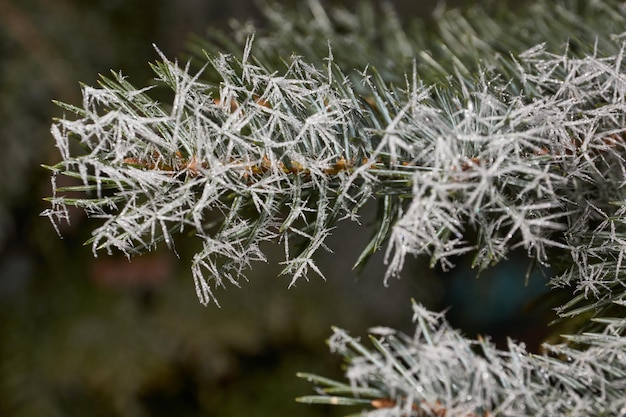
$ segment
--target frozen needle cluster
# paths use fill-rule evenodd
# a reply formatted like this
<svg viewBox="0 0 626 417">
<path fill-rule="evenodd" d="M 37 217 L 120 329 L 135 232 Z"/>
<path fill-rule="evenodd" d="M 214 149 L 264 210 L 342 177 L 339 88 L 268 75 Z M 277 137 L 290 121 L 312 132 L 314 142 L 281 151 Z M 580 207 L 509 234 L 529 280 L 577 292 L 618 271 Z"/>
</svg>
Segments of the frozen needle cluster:
<svg viewBox="0 0 626 417">
<path fill-rule="evenodd" d="M 414 304 L 415 335 L 408 336 L 386 328 L 373 328 L 370 337 L 371 349 L 341 329 L 335 329 L 329 346 L 347 358 L 349 362 L 346 372 L 348 383 L 339 382 L 309 374 L 298 375 L 317 384 L 321 395 L 298 398 L 300 402 L 369 406 L 371 416 L 459 416 L 467 417 L 498 416 L 623 416 L 626 412 L 625 380 L 626 364 L 626 339 L 620 336 L 626 328 L 626 319 L 611 319 L 604 333 L 579 336 L 577 341 L 586 345 L 585 351 L 564 346 L 549 346 L 550 355 L 538 356 L 526 353 L 524 346 L 509 340 L 507 351 L 497 349 L 487 339 L 469 340 L 447 324 L 443 315 L 430 312 L 418 304 Z"/>
<path fill-rule="evenodd" d="M 295 281 L 313 272 L 322 275 L 313 258 L 340 219 L 359 220 L 359 210 L 372 198 L 380 202 L 377 231 L 357 261 L 357 266 L 386 244 L 387 279 L 400 273 L 407 256 L 429 255 L 433 263 L 451 269 L 455 256 L 472 252 L 477 268 L 487 268 L 521 246 L 540 264 L 550 264 L 557 273 L 550 285 L 574 287 L 577 296 L 558 310 L 563 317 L 591 313 L 593 320 L 564 346 L 546 346 L 547 356 L 533 356 L 511 341 L 508 351 L 498 351 L 486 341 L 470 341 L 448 327 L 442 317 L 416 307 L 417 334 L 411 338 L 387 330 L 373 338 L 374 351 L 337 329 L 331 344 L 349 359 L 348 385 L 306 376 L 328 386 L 321 396 L 304 400 L 370 404 L 374 414 L 456 416 L 625 415 L 626 377 L 623 258 L 626 239 L 625 152 L 626 81 L 623 33 L 599 33 L 592 43 L 585 39 L 596 30 L 577 21 L 565 6 L 540 2 L 529 9 L 537 16 L 568 18 L 562 26 L 580 29 L 580 36 L 560 42 L 560 51 L 540 41 L 502 56 L 498 51 L 512 38 L 480 38 L 460 15 L 443 13 L 440 18 L 439 62 L 422 49 L 424 36 L 411 38 L 397 23 L 383 24 L 383 35 L 397 40 L 371 59 L 413 57 L 409 64 L 393 75 L 387 62 L 380 62 L 381 72 L 363 62 L 356 71 L 345 48 L 350 42 L 340 24 L 353 29 L 355 45 L 368 45 L 359 32 L 356 17 L 343 10 L 331 20 L 316 1 L 311 1 L 310 31 L 326 49 L 322 57 L 315 48 L 275 64 L 268 62 L 267 50 L 288 48 L 280 42 L 306 43 L 295 28 L 292 39 L 266 34 L 255 41 L 250 33 L 240 54 L 207 53 L 207 66 L 198 72 L 163 57 L 153 66 L 158 84 L 172 92 L 163 103 L 154 98 L 158 90 L 134 87 L 120 73 L 103 79 L 99 88 L 84 86 L 82 107 L 60 104 L 76 117 L 58 119 L 51 128 L 63 160 L 51 168 L 54 188 L 52 208 L 43 213 L 55 221 L 68 220 L 67 205 L 81 206 L 90 217 L 101 219 L 91 238 L 94 251 L 116 249 L 130 255 L 152 249 L 161 241 L 174 250 L 181 235 L 201 241 L 191 267 L 200 302 L 215 301 L 212 289 L 230 282 L 237 285 L 253 261 L 265 261 L 263 241 L 284 245 L 284 272 Z M 609 29 L 624 23 L 619 5 L 595 4 L 593 17 Z M 449 38 L 450 27 L 466 27 L 469 52 Z M 55 186 L 59 174 L 77 178 L 77 186 Z M 474 21 L 499 29 L 487 17 Z M 469 64 L 468 52 L 483 64 Z M 351 393 L 349 398 L 333 396 L 336 391 Z M 83 152 L 74 152 L 74 143 L 82 145 Z"/>
</svg>

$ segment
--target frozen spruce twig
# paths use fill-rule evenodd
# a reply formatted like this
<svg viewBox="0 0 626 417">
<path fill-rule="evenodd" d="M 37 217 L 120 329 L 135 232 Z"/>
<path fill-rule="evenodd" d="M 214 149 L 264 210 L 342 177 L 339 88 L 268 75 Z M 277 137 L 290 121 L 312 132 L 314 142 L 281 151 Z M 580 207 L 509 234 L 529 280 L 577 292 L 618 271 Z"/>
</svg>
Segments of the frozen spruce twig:
<svg viewBox="0 0 626 417">
<path fill-rule="evenodd" d="M 584 350 L 563 346 L 553 346 L 548 348 L 554 356 L 535 356 L 526 352 L 524 346 L 508 340 L 508 351 L 499 350 L 486 339 L 470 340 L 448 325 L 442 315 L 430 312 L 420 305 L 413 303 L 416 334 L 409 336 L 387 328 L 372 329 L 368 346 L 341 329 L 335 329 L 329 342 L 331 349 L 345 356 L 348 361 L 346 373 L 348 384 L 305 373 L 298 375 L 320 386 L 318 395 L 301 397 L 297 401 L 315 404 L 337 404 L 370 407 L 372 416 L 462 416 L 467 417 L 500 416 L 620 416 L 626 413 L 625 379 L 626 371 L 626 338 L 620 337 L 626 329 L 626 319 L 609 319 L 603 333 L 588 333 L 576 337 L 576 342 L 586 346 Z"/>
<path fill-rule="evenodd" d="M 501 259 L 512 249 L 521 245 L 540 262 L 547 262 L 547 248 L 569 248 L 563 231 L 589 213 L 585 200 L 601 186 L 619 194 L 621 172 L 612 165 L 621 161 L 623 108 L 620 74 L 605 71 L 620 64 L 621 56 L 575 58 L 547 53 L 540 47 L 533 48 L 517 58 L 519 89 L 545 94 L 532 100 L 510 92 L 511 81 L 485 70 L 474 80 L 451 78 L 447 87 L 425 86 L 413 72 L 403 88 L 387 86 L 374 70 L 363 74 L 362 83 L 368 94 L 358 95 L 329 55 L 327 68 L 318 69 L 294 56 L 282 74 L 271 72 L 250 62 L 251 38 L 240 61 L 232 56 L 218 56 L 210 62 L 223 78 L 219 86 L 206 84 L 164 57 L 154 68 L 159 80 L 175 91 L 171 106 L 159 105 L 145 89 L 134 89 L 121 75 L 103 79 L 101 88 L 83 87 L 83 108 L 64 107 L 80 116 L 75 120 L 61 119 L 51 128 L 64 160 L 51 170 L 80 178 L 83 186 L 55 190 L 49 217 L 65 217 L 67 203 L 82 206 L 89 215 L 105 219 L 93 232 L 93 250 L 114 248 L 129 254 L 148 250 L 161 241 L 174 248 L 175 234 L 190 232 L 203 241 L 203 249 L 195 256 L 192 268 L 201 301 L 211 298 L 210 278 L 219 286 L 227 280 L 235 284 L 252 261 L 265 259 L 258 246 L 263 240 L 284 242 L 286 271 L 296 280 L 312 270 L 321 274 L 312 258 L 340 218 L 357 219 L 358 211 L 372 195 L 383 202 L 379 229 L 360 261 L 387 241 L 388 277 L 400 273 L 406 255 L 431 254 L 433 261 L 451 267 L 450 257 L 476 250 L 475 264 L 483 268 Z M 87 154 L 71 156 L 69 148 L 74 139 L 86 148 Z M 91 191 L 85 198 L 67 200 L 63 191 Z M 305 240 L 304 250 L 293 254 L 289 242 L 294 239 Z M 477 229 L 479 240 L 472 243 L 463 237 L 467 229 Z"/>
<path fill-rule="evenodd" d="M 119 73 L 103 79 L 97 88 L 84 86 L 82 107 L 60 104 L 72 117 L 59 118 L 51 128 L 63 160 L 51 167 L 54 193 L 44 214 L 56 222 L 69 219 L 67 205 L 82 207 L 89 216 L 101 219 L 90 242 L 94 250 L 119 250 L 131 256 L 164 244 L 175 250 L 177 239 L 199 239 L 202 245 L 191 266 L 200 302 L 216 301 L 212 289 L 230 282 L 237 286 L 254 261 L 266 261 L 260 245 L 271 241 L 285 246 L 284 272 L 296 280 L 321 273 L 313 259 L 340 220 L 358 221 L 361 208 L 372 199 L 379 201 L 378 225 L 355 266 L 386 245 L 387 278 L 399 275 L 407 256 L 426 255 L 445 269 L 453 267 L 456 255 L 473 253 L 476 268 L 487 268 L 521 246 L 534 261 L 552 266 L 551 287 L 572 287 L 575 295 L 557 310 L 563 318 L 578 319 L 579 333 L 567 336 L 563 345 L 545 347 L 546 356 L 534 356 L 512 341 L 506 351 L 497 350 L 486 340 L 470 341 L 447 325 L 443 317 L 415 307 L 417 334 L 412 339 L 390 330 L 377 329 L 371 349 L 337 329 L 332 346 L 348 360 L 348 384 L 305 375 L 323 387 L 319 395 L 303 401 L 366 405 L 372 415 L 420 415 L 449 416 L 624 415 L 626 382 L 624 324 L 625 152 L 624 8 L 619 2 L 537 1 L 521 12 L 492 19 L 474 8 L 463 15 L 452 11 L 440 13 L 433 33 L 417 28 L 406 30 L 394 19 L 386 19 L 374 29 L 360 26 L 374 10 L 367 4 L 356 15 L 343 10 L 327 14 L 317 1 L 309 1 L 309 19 L 268 9 L 269 29 L 256 35 L 246 25 L 236 28 L 234 42 L 214 33 L 220 42 L 206 45 L 206 66 L 197 71 L 161 56 L 154 68 L 158 83 L 171 91 L 170 101 L 158 102 L 151 88 L 135 88 Z M 59 174 L 77 178 L 76 186 L 56 186 Z"/>
</svg>

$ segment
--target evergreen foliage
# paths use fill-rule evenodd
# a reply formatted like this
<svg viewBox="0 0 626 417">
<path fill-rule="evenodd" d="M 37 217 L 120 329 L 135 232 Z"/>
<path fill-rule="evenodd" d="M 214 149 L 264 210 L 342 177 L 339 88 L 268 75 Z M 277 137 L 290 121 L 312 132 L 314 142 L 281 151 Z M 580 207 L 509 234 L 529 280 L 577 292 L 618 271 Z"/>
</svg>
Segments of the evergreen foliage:
<svg viewBox="0 0 626 417">
<path fill-rule="evenodd" d="M 162 241 L 174 251 L 180 235 L 202 243 L 190 266 L 201 303 L 216 301 L 212 288 L 230 283 L 238 285 L 254 261 L 265 261 L 264 242 L 284 244 L 284 271 L 294 282 L 320 272 L 313 259 L 340 220 L 359 221 L 359 212 L 371 198 L 380 202 L 377 230 L 355 263 L 358 268 L 385 245 L 386 280 L 400 274 L 407 256 L 429 255 L 432 265 L 453 269 L 456 256 L 470 253 L 477 270 L 488 268 L 522 246 L 537 265 L 549 265 L 554 272 L 550 286 L 573 288 L 574 297 L 558 307 L 561 318 L 573 320 L 577 328 L 561 344 L 544 346 L 544 355 L 533 355 L 511 340 L 507 350 L 498 350 L 487 340 L 469 340 L 446 324 L 444 317 L 415 304 L 416 335 L 409 337 L 390 329 L 374 329 L 370 348 L 336 328 L 329 345 L 347 359 L 347 384 L 304 374 L 320 386 L 320 394 L 300 401 L 367 405 L 372 415 L 498 416 L 575 415 L 626 415 L 626 337 L 624 272 L 625 144 L 624 6 L 617 1 L 537 1 L 514 13 L 498 10 L 438 11 L 434 29 L 415 23 L 406 29 L 388 8 L 384 19 L 376 19 L 378 11 L 369 2 L 354 13 L 340 9 L 327 13 L 318 1 L 310 1 L 307 16 L 273 6 L 266 8 L 267 28 L 256 30 L 239 24 L 231 35 L 215 33 L 195 49 L 205 51 L 206 66 L 197 71 L 161 56 L 153 66 L 158 84 L 172 91 L 162 104 L 151 87 L 136 88 L 120 74 L 103 77 L 99 87 L 83 86 L 83 107 L 58 103 L 76 117 L 57 119 L 51 128 L 63 161 L 51 167 L 53 184 L 59 174 L 80 179 L 80 185 L 54 188 L 52 208 L 42 213 L 55 221 L 69 220 L 68 206 L 76 205 L 103 222 L 93 230 L 92 250 L 119 250 L 129 255 L 149 251 Z"/>
</svg>

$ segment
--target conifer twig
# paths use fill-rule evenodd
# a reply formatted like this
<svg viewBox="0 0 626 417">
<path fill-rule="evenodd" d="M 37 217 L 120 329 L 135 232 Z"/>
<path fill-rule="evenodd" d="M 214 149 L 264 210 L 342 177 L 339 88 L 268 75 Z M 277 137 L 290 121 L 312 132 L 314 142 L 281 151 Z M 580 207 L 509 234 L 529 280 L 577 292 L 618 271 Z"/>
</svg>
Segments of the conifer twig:
<svg viewBox="0 0 626 417">
<path fill-rule="evenodd" d="M 67 220 L 70 204 L 101 220 L 90 241 L 94 251 L 116 249 L 130 255 L 152 249 L 162 241 L 174 251 L 181 235 L 200 240 L 201 249 L 194 255 L 191 268 L 200 302 L 216 301 L 212 290 L 229 282 L 237 286 L 254 261 L 267 261 L 260 245 L 266 241 L 285 244 L 284 273 L 297 280 L 315 273 L 324 276 L 314 258 L 341 219 L 358 220 L 360 209 L 373 198 L 381 201 L 377 230 L 357 261 L 357 267 L 385 245 L 386 280 L 400 274 L 407 256 L 430 256 L 432 264 L 451 269 L 458 254 L 474 254 L 473 266 L 483 270 L 505 258 L 513 250 L 522 246 L 534 261 L 553 267 L 552 287 L 571 287 L 575 295 L 558 308 L 561 318 L 585 319 L 562 345 L 546 345 L 543 357 L 529 354 L 522 345 L 509 341 L 508 350 L 498 350 L 487 340 L 469 340 L 448 325 L 443 316 L 414 303 L 416 333 L 412 338 L 390 329 L 374 331 L 370 348 L 336 328 L 329 345 L 347 359 L 347 384 L 305 374 L 306 378 L 322 386 L 320 395 L 301 398 L 305 402 L 369 406 L 371 415 L 522 416 L 551 415 L 626 415 L 626 343 L 624 258 L 626 237 L 626 141 L 626 85 L 623 5 L 616 1 L 537 1 L 522 15 L 505 14 L 496 20 L 470 9 L 471 19 L 452 11 L 439 14 L 435 38 L 423 31 L 408 32 L 390 18 L 371 34 L 359 24 L 375 14 L 367 4 L 355 15 L 343 10 L 328 15 L 316 0 L 309 2 L 311 17 L 305 18 L 266 11 L 274 29 L 256 37 L 244 26 L 235 32 L 234 54 L 221 54 L 209 43 L 205 67 L 198 72 L 163 57 L 153 66 L 158 83 L 171 91 L 171 100 L 164 104 L 153 99 L 151 88 L 135 88 L 119 73 L 103 79 L 99 88 L 83 86 L 83 106 L 59 104 L 75 118 L 60 118 L 51 127 L 62 161 L 52 167 L 52 207 L 43 213 L 54 221 Z M 81 184 L 70 188 L 56 186 L 58 174 L 80 179 Z M 367 52 L 374 65 L 354 61 L 355 49 Z M 371 50 L 371 38 L 379 40 L 384 52 Z M 288 59 L 280 51 L 302 51 Z M 73 151 L 73 142 L 85 148 L 82 154 Z M 69 191 L 83 193 L 79 198 L 65 196 Z"/>
</svg>

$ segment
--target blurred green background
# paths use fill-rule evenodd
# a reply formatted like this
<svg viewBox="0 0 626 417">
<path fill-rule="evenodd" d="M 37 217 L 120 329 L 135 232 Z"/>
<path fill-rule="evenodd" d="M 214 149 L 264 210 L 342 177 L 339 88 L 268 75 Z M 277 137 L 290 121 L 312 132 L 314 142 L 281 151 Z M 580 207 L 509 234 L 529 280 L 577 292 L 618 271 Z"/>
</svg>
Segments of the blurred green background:
<svg viewBox="0 0 626 417">
<path fill-rule="evenodd" d="M 0 0 L 0 235 L 0 416 L 28 417 L 85 416 L 320 416 L 343 415 L 345 409 L 297 404 L 292 398 L 312 393 L 311 385 L 294 377 L 299 370 L 340 377 L 340 359 L 328 353 L 324 342 L 333 324 L 360 335 L 370 326 L 388 325 L 410 332 L 410 297 L 414 297 L 434 309 L 446 304 L 440 280 L 402 279 L 384 288 L 382 255 L 376 256 L 358 277 L 350 268 L 372 231 L 346 224 L 338 227 L 330 244 L 334 253 L 320 256 L 320 263 L 329 280 L 315 279 L 288 290 L 289 277 L 277 278 L 276 262 L 256 266 L 248 283 L 219 292 L 222 308 L 204 307 L 197 301 L 189 268 L 191 249 L 182 241 L 178 245 L 180 260 L 166 250 L 135 259 L 132 263 L 121 257 L 103 255 L 93 258 L 90 248 L 83 246 L 93 222 L 77 213 L 59 238 L 47 219 L 38 216 L 48 205 L 41 199 L 50 194 L 48 173 L 39 165 L 56 163 L 59 157 L 49 133 L 51 119 L 63 114 L 50 100 L 81 104 L 79 81 L 94 86 L 99 73 L 121 70 L 134 85 L 145 86 L 152 77 L 148 63 L 156 60 L 153 42 L 170 58 L 183 55 L 190 34 L 202 35 L 210 27 L 228 28 L 228 19 L 257 19 L 259 14 L 250 0 L 26 0 Z M 402 16 L 427 16 L 435 1 L 393 1 Z M 421 263 L 408 264 L 405 277 L 428 278 L 430 274 Z"/>
</svg>

